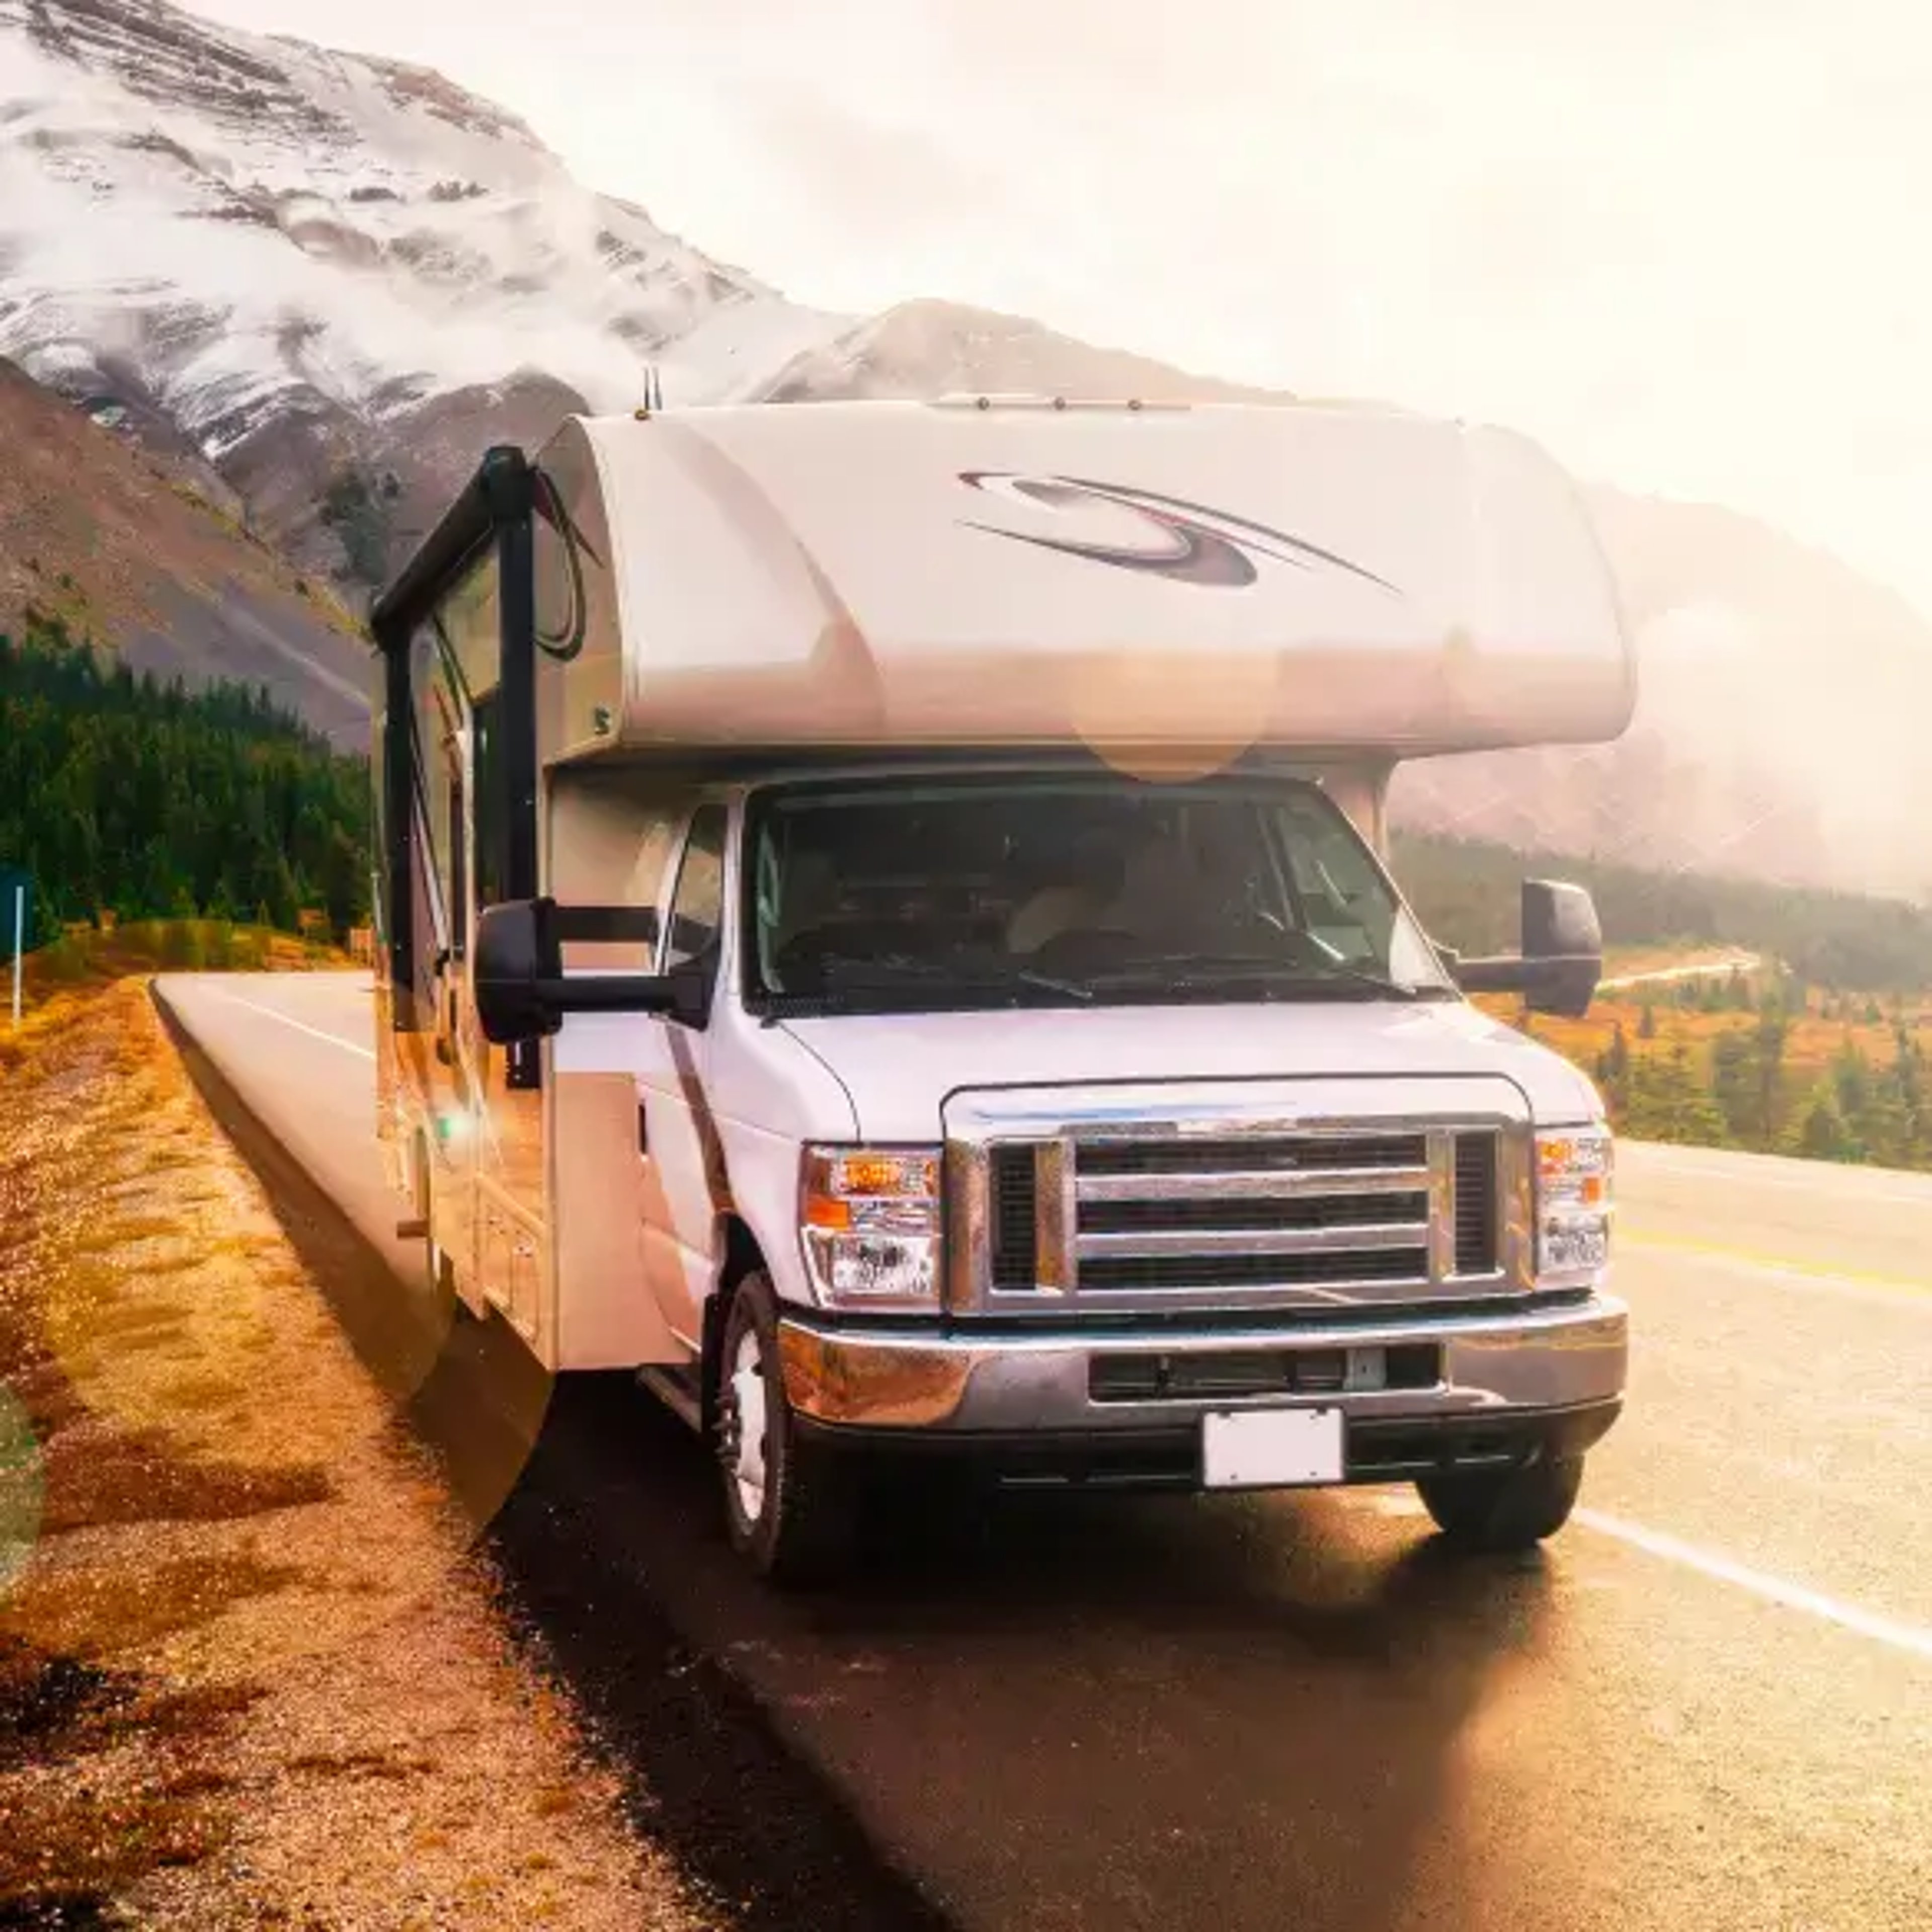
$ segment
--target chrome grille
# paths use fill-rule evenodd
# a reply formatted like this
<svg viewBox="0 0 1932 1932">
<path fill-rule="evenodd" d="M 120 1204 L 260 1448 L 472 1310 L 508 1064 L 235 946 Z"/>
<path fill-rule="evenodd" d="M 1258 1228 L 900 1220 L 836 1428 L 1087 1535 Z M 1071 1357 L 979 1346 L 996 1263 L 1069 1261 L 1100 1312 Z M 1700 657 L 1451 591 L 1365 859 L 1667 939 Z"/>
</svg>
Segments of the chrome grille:
<svg viewBox="0 0 1932 1932">
<path fill-rule="evenodd" d="M 1403 1129 L 1198 1134 L 1166 1130 L 1075 1129 L 1046 1140 L 1000 1141 L 988 1147 L 981 1166 L 983 1293 L 970 1299 L 1012 1312 L 1271 1306 L 1317 1310 L 1489 1294 L 1504 1289 L 1504 1142 L 1496 1126 L 1456 1124 Z"/>
<path fill-rule="evenodd" d="M 1352 1282 L 1429 1282 L 1430 1156 L 1424 1133 L 1243 1138 L 1174 1137 L 1149 1141 L 1083 1137 L 1073 1142 L 1075 1282 L 1082 1294 L 1159 1292 L 1196 1296 L 1217 1291 L 1313 1290 Z"/>
<path fill-rule="evenodd" d="M 1219 1191 L 1234 1191 L 1230 1184 L 1252 1175 L 1274 1177 L 1286 1173 L 1324 1172 L 1333 1178 L 1349 1174 L 1364 1176 L 1363 1188 L 1373 1192 L 1390 1170 L 1408 1170 L 1418 1186 L 1426 1184 L 1426 1136 L 1421 1132 L 1351 1136 L 1327 1135 L 1251 1141 L 1238 1137 L 1105 1139 L 1082 1138 L 1078 1146 L 1082 1180 L 1091 1184 L 1088 1198 L 1107 1198 L 1102 1180 L 1136 1177 L 1198 1178 Z M 1344 1185 L 1328 1191 L 1349 1192 Z"/>
</svg>

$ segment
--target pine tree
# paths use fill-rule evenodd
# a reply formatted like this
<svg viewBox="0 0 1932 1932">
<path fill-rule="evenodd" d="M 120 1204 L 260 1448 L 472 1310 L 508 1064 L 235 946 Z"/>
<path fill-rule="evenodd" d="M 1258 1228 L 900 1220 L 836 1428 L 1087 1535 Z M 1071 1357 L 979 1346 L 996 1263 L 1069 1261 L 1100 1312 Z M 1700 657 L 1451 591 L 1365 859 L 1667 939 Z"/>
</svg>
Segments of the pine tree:
<svg viewBox="0 0 1932 1932">
<path fill-rule="evenodd" d="M 30 872 L 49 925 L 93 919 L 104 909 L 130 922 L 201 908 L 218 914 L 285 896 L 289 914 L 335 869 L 338 898 L 358 921 L 367 904 L 368 761 L 342 756 L 260 692 L 221 683 L 191 692 L 177 678 L 164 682 L 100 656 L 57 614 L 30 610 L 19 640 L 0 634 L 0 855 Z M 338 840 L 349 846 L 353 865 L 334 852 Z"/>
<path fill-rule="evenodd" d="M 1755 1108 L 1750 1126 L 1756 1145 L 1770 1147 L 1779 1129 L 1784 1109 L 1784 1058 L 1788 1037 L 1788 1023 L 1783 1012 L 1768 1007 L 1760 1016 L 1753 1036 L 1755 1080 Z"/>
<path fill-rule="evenodd" d="M 1622 1120 L 1628 1107 L 1630 1066 L 1630 1048 L 1621 1020 L 1614 1023 L 1611 1040 L 1605 1049 L 1597 1056 L 1594 1076 L 1612 1120 Z"/>
<path fill-rule="evenodd" d="M 1820 1082 L 1812 1090 L 1789 1142 L 1789 1150 L 1814 1160 L 1847 1161 L 1856 1158 L 1853 1140 L 1840 1112 L 1834 1084 L 1828 1080 Z"/>
<path fill-rule="evenodd" d="M 1759 1132 L 1757 1046 L 1750 1030 L 1736 1028 L 1718 1036 L 1712 1046 L 1712 1094 L 1724 1116 L 1729 1135 L 1743 1145 L 1764 1145 Z"/>
<path fill-rule="evenodd" d="M 1622 1129 L 1634 1138 L 1712 1146 L 1724 1146 L 1727 1139 L 1724 1115 L 1696 1074 L 1686 1044 L 1678 1040 L 1666 1053 L 1636 1056 L 1630 1064 L 1630 1100 Z"/>
</svg>

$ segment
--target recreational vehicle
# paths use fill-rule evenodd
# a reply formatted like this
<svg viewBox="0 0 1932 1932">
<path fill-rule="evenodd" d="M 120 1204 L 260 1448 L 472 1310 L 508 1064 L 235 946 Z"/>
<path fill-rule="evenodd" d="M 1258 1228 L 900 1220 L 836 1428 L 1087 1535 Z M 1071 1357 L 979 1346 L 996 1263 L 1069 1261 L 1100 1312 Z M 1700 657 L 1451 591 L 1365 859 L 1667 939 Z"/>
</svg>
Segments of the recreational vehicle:
<svg viewBox="0 0 1932 1932">
<path fill-rule="evenodd" d="M 1519 955 L 1461 959 L 1424 932 L 1386 869 L 1385 796 L 1399 761 L 1487 748 L 1612 739 L 1633 708 L 1634 658 L 1595 533 L 1563 472 L 1516 434 L 1352 407 L 1103 406 L 976 397 L 937 402 L 730 406 L 568 420 L 537 455 L 496 448 L 378 606 L 380 1131 L 433 1276 L 477 1315 L 508 1322 L 549 1371 L 630 1370 L 713 1446 L 732 1540 L 774 1580 L 820 1573 L 841 1552 L 877 1460 L 948 1456 L 994 1482 L 1211 1489 L 1412 1482 L 1446 1536 L 1474 1548 L 1524 1547 L 1558 1529 L 1625 1387 L 1627 1310 L 1608 1288 L 1613 1150 L 1599 1094 L 1578 1070 L 1470 1004 L 1471 991 L 1514 990 L 1532 1011 L 1581 1013 L 1600 967 L 1597 916 L 1576 886 L 1527 881 Z"/>
</svg>

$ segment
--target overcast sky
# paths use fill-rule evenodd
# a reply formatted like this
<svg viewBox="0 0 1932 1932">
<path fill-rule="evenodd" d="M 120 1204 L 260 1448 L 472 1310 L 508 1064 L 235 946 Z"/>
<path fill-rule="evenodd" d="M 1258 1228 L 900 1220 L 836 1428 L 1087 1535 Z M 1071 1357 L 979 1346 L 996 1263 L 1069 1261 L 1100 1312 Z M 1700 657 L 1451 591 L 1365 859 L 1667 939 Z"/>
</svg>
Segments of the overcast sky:
<svg viewBox="0 0 1932 1932">
<path fill-rule="evenodd" d="M 552 16 L 518 0 L 195 0 L 196 10 L 232 24 L 422 62 L 519 111 L 589 184 L 634 199 L 688 240 L 808 301 L 860 311 L 922 293 L 987 304 L 1217 375 L 1505 421 L 1540 436 L 1580 472 L 1638 489 L 1729 502 L 1828 545 L 1932 608 L 1932 32 L 1909 6 L 1847 0 L 576 0 Z"/>
</svg>

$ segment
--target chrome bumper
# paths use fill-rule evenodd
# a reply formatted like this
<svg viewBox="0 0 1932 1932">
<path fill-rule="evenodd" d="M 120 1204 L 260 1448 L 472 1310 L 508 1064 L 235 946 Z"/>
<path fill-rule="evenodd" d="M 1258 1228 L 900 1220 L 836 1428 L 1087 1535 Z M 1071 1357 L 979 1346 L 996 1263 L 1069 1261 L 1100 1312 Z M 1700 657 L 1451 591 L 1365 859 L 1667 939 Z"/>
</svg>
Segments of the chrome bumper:
<svg viewBox="0 0 1932 1932">
<path fill-rule="evenodd" d="M 1628 1307 L 1606 1294 L 1554 1308 L 1497 1315 L 1120 1334 L 1068 1330 L 980 1335 L 903 1327 L 858 1330 L 826 1324 L 805 1312 L 787 1313 L 779 1341 L 787 1395 L 794 1410 L 816 1424 L 902 1437 L 1141 1433 L 1187 1426 L 1207 1412 L 1305 1402 L 1341 1407 L 1353 1424 L 1455 1424 L 1615 1406 L 1624 1392 L 1628 1360 Z M 1441 1373 L 1432 1385 L 1351 1392 L 1096 1400 L 1091 1390 L 1094 1364 L 1107 1356 L 1280 1354 L 1284 1351 L 1420 1346 L 1441 1350 Z"/>
</svg>

